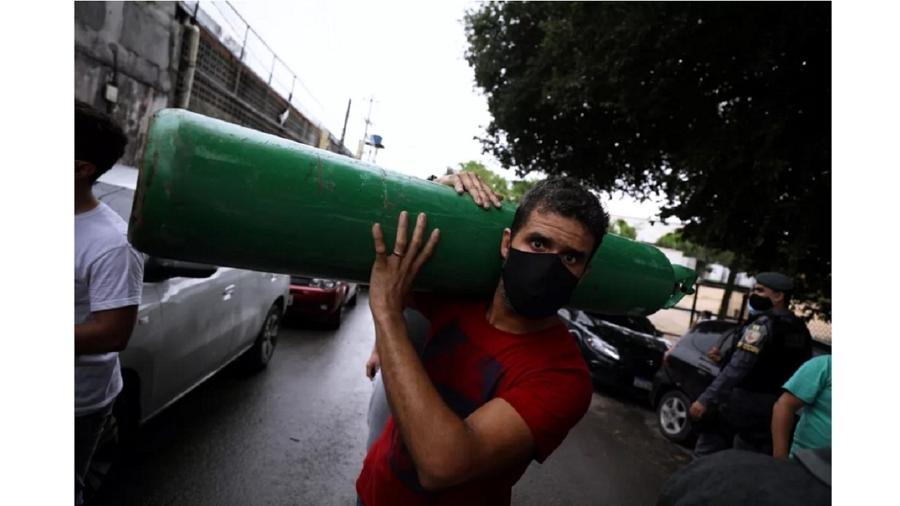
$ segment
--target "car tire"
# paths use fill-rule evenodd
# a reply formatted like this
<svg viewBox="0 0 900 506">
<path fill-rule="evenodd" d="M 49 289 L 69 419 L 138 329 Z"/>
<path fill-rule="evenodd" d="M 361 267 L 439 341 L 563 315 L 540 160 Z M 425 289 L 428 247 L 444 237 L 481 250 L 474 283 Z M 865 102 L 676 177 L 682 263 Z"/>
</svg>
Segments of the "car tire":
<svg viewBox="0 0 900 506">
<path fill-rule="evenodd" d="M 657 419 L 660 431 L 668 439 L 678 443 L 682 443 L 688 440 L 691 436 L 693 429 L 689 412 L 691 401 L 684 392 L 674 389 L 666 392 L 662 397 L 657 407 Z"/>
<path fill-rule="evenodd" d="M 357 304 L 358 291 L 359 290 L 355 291 L 352 297 L 348 300 L 347 305 L 347 306 L 351 307 L 355 307 Z"/>
<path fill-rule="evenodd" d="M 276 303 L 270 309 L 266 315 L 261 328 L 253 345 L 248 349 L 243 358 L 244 366 L 251 371 L 258 371 L 266 368 L 274 353 L 277 343 L 278 332 L 280 328 L 282 317 L 281 307 Z"/>
</svg>

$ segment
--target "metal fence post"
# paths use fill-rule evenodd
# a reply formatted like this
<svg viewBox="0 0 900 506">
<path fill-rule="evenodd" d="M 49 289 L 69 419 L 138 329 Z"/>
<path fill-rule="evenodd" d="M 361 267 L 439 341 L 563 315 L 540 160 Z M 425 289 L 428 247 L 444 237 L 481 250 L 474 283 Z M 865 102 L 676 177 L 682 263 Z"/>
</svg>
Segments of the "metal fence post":
<svg viewBox="0 0 900 506">
<path fill-rule="evenodd" d="M 271 86 L 271 84 L 274 72 L 275 65 L 278 59 L 277 57 L 278 56 L 273 53 L 273 58 L 272 65 L 270 70 L 270 74 L 268 78 L 267 85 Z"/>
<path fill-rule="evenodd" d="M 242 64 L 249 33 L 250 29 L 250 25 L 246 23 L 245 34 L 242 45 L 240 54 L 239 59 L 238 69 L 235 81 L 234 90 L 235 95 L 237 95 L 242 73 L 243 66 Z"/>
</svg>

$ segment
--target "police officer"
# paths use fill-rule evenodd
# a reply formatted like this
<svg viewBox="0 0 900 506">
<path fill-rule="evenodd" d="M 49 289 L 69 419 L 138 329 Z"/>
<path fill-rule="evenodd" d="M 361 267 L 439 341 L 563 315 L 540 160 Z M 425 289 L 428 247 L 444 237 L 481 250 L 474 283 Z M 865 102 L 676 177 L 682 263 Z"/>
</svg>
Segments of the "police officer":
<svg viewBox="0 0 900 506">
<path fill-rule="evenodd" d="M 690 416 L 696 420 L 701 420 L 711 407 L 718 408 L 718 416 L 700 433 L 694 453 L 697 457 L 733 447 L 771 454 L 771 431 L 770 431 L 772 408 L 781 392 L 781 387 L 805 361 L 811 357 L 812 349 L 811 337 L 805 323 L 788 309 L 794 281 L 783 273 L 767 272 L 758 275 L 749 300 L 751 318 L 740 330 L 741 338 L 715 380 L 690 407 Z"/>
</svg>

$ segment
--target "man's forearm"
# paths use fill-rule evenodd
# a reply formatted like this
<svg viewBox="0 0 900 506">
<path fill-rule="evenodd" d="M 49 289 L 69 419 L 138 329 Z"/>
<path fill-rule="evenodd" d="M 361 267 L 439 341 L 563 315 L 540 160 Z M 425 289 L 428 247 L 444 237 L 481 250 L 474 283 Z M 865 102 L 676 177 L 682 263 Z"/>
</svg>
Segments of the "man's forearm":
<svg viewBox="0 0 900 506">
<path fill-rule="evenodd" d="M 375 318 L 376 346 L 381 361 L 383 380 L 393 416 L 414 461 L 422 484 L 427 487 L 428 480 L 444 481 L 446 477 L 464 473 L 470 442 L 466 425 L 445 403 L 431 382 L 414 348 L 408 338 L 402 314 Z"/>
<path fill-rule="evenodd" d="M 782 396 L 775 404 L 773 408 L 771 427 L 773 446 L 773 456 L 776 458 L 788 458 L 791 434 L 795 412 Z"/>
<path fill-rule="evenodd" d="M 134 305 L 102 311 L 93 312 L 89 321 L 75 325 L 75 354 L 96 354 L 121 351 L 127 344 L 135 324 L 138 310 L 138 306 Z"/>
<path fill-rule="evenodd" d="M 127 341 L 127 336 L 123 337 L 112 332 L 99 322 L 94 321 L 91 321 L 79 324 L 75 324 L 74 335 L 75 333 L 75 354 L 97 354 L 120 351 L 124 348 Z"/>
<path fill-rule="evenodd" d="M 756 355 L 748 356 L 747 352 L 737 350 L 731 358 L 725 365 L 715 379 L 699 397 L 698 401 L 707 406 L 711 404 L 716 404 L 720 403 L 724 394 L 731 391 L 734 386 L 748 374 L 756 360 Z"/>
<path fill-rule="evenodd" d="M 720 373 L 701 395 L 699 396 L 698 401 L 706 406 L 719 403 L 723 392 L 730 390 L 739 378 L 727 374 L 727 366 Z"/>
</svg>

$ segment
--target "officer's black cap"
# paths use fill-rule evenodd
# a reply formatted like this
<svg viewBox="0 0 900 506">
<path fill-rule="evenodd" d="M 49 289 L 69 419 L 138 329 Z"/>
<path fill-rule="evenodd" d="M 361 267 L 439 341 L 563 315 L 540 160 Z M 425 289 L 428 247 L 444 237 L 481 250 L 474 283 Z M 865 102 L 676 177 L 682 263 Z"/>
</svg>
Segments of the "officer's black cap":
<svg viewBox="0 0 900 506">
<path fill-rule="evenodd" d="M 773 290 L 784 292 L 790 292 L 794 287 L 793 279 L 790 277 L 778 272 L 765 272 L 763 273 L 759 273 L 756 277 L 756 282 Z"/>
</svg>

